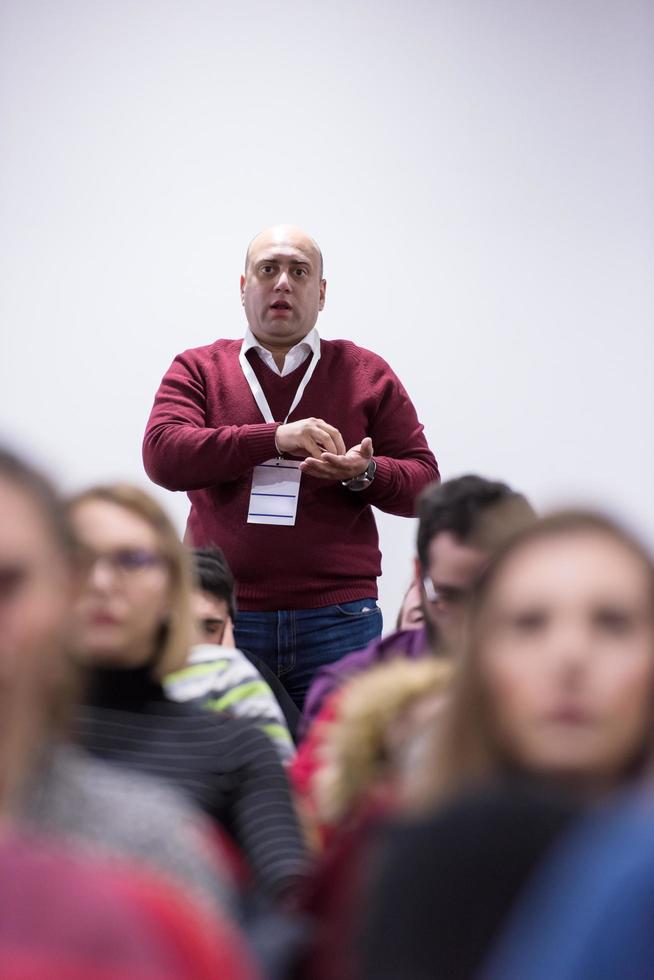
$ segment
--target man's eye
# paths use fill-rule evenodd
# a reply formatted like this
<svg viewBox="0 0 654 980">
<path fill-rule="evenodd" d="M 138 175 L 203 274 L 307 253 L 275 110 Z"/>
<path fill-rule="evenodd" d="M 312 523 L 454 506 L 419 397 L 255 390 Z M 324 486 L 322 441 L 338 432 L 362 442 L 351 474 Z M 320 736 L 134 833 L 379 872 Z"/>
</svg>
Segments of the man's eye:
<svg viewBox="0 0 654 980">
<path fill-rule="evenodd" d="M 260 267 L 260 273 L 264 275 L 269 275 L 273 274 L 274 270 L 274 266 L 270 265 L 265 265 Z"/>
<path fill-rule="evenodd" d="M 308 271 L 305 268 L 299 267 L 293 270 L 294 276 L 298 278 L 306 277 L 308 275 Z"/>
</svg>

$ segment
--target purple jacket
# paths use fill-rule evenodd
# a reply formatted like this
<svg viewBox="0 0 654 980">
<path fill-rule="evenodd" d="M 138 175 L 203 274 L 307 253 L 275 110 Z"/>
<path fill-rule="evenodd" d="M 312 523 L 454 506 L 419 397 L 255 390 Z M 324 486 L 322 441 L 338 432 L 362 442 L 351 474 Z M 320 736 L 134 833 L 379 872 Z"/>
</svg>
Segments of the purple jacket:
<svg viewBox="0 0 654 980">
<path fill-rule="evenodd" d="M 304 737 L 327 698 L 353 676 L 364 671 L 370 667 L 393 659 L 398 656 L 414 659 L 420 658 L 429 652 L 429 642 L 426 629 L 422 628 L 397 631 L 383 638 L 376 639 L 363 649 L 355 651 L 328 665 L 324 666 L 317 672 L 306 697 L 300 728 L 300 736 Z"/>
</svg>

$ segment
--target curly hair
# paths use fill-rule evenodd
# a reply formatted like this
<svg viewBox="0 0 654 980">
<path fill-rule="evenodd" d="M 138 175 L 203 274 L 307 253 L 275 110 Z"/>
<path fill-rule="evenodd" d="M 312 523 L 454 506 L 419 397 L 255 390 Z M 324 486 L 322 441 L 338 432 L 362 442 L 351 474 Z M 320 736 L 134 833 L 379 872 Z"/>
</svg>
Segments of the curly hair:
<svg viewBox="0 0 654 980">
<path fill-rule="evenodd" d="M 369 788 L 393 767 L 387 738 L 391 725 L 419 700 L 445 692 L 450 680 L 452 668 L 451 662 L 427 657 L 416 662 L 400 658 L 374 667 L 349 682 L 339 699 L 337 717 L 326 725 L 322 747 L 323 764 L 315 774 L 313 787 L 318 819 L 325 825 L 336 825 L 353 809 Z"/>
</svg>

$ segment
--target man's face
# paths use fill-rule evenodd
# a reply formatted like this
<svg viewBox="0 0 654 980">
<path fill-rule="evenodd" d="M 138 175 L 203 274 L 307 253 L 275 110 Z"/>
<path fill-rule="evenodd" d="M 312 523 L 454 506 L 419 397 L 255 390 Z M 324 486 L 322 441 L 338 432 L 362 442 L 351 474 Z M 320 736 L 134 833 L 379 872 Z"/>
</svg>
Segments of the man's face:
<svg viewBox="0 0 654 980">
<path fill-rule="evenodd" d="M 462 626 L 467 594 L 482 571 L 489 558 L 487 552 L 465 545 L 451 531 L 440 531 L 431 541 L 428 550 L 428 566 L 426 572 L 417 565 L 417 575 L 422 578 L 422 601 L 426 624 L 431 637 L 443 642 L 445 646 L 456 649 Z"/>
<path fill-rule="evenodd" d="M 309 333 L 315 324 L 319 311 L 324 307 L 326 283 L 321 277 L 321 261 L 317 248 L 311 239 L 300 230 L 289 226 L 281 226 L 264 232 L 255 238 L 249 249 L 246 269 L 240 283 L 242 301 L 250 328 L 263 345 L 273 349 L 293 346 Z"/>
<path fill-rule="evenodd" d="M 193 645 L 211 644 L 222 645 L 229 618 L 228 604 L 225 599 L 221 599 L 200 590 L 194 590 L 191 599 L 193 622 Z"/>
</svg>

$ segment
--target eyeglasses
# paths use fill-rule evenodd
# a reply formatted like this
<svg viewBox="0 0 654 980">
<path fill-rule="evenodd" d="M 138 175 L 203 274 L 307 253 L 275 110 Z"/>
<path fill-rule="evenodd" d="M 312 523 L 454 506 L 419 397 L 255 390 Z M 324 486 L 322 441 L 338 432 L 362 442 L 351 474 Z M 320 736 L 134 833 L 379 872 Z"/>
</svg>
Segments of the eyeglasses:
<svg viewBox="0 0 654 980">
<path fill-rule="evenodd" d="M 165 559 L 160 555 L 146 549 L 118 549 L 112 552 L 96 553 L 89 550 L 85 551 L 85 566 L 88 575 L 101 562 L 106 564 L 116 576 L 125 578 L 134 577 L 147 570 L 156 567 L 160 567 L 166 564 Z"/>
<path fill-rule="evenodd" d="M 427 601 L 433 605 L 439 605 L 442 607 L 462 604 L 466 599 L 468 594 L 467 590 L 453 586 L 441 586 L 437 588 L 434 584 L 430 576 L 424 576 L 422 580 L 423 587 Z"/>
</svg>

